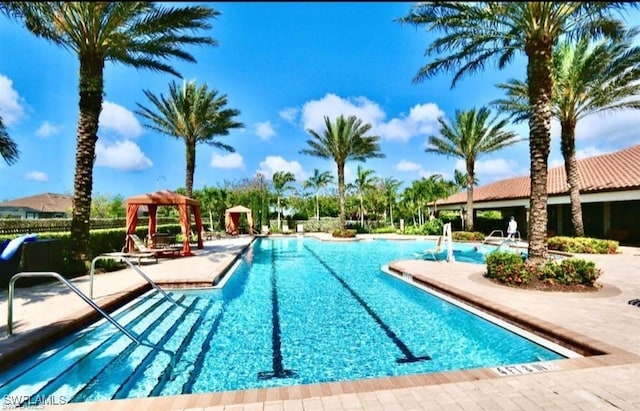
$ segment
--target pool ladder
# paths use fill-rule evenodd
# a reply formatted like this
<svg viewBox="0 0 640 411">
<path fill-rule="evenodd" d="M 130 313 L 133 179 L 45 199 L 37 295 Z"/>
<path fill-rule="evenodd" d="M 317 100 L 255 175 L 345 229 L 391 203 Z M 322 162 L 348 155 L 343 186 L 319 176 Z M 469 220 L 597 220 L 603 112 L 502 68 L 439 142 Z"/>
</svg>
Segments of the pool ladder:
<svg viewBox="0 0 640 411">
<path fill-rule="evenodd" d="M 168 354 L 173 362 L 175 354 L 171 351 L 162 348 L 150 343 L 144 342 L 127 330 L 112 317 L 103 310 L 92 300 L 93 296 L 93 279 L 96 260 L 109 258 L 113 259 L 114 255 L 102 255 L 94 258 L 91 265 L 90 282 L 90 298 L 70 282 L 59 274 L 55 272 L 21 272 L 14 275 L 9 282 L 8 297 L 7 337 L 13 335 L 13 306 L 15 283 L 19 278 L 50 277 L 55 278 L 76 294 L 110 323 L 138 345 L 142 345 Z M 136 272 L 167 299 L 177 306 L 181 306 L 156 284 L 127 258 L 123 256 L 115 256 L 125 262 Z"/>
</svg>

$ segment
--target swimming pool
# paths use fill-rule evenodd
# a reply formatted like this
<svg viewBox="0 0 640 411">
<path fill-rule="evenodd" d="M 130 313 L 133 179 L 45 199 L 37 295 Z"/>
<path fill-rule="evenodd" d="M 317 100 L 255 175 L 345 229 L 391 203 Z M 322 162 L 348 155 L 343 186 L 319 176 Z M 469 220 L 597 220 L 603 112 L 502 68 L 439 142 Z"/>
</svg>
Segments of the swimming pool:
<svg viewBox="0 0 640 411">
<path fill-rule="evenodd" d="M 381 271 L 380 266 L 392 260 L 407 258 L 433 244 L 425 241 L 398 241 L 322 242 L 308 238 L 262 238 L 253 243 L 223 288 L 214 290 L 182 290 L 171 293 L 179 307 L 152 291 L 117 311 L 117 320 L 150 344 L 162 347 L 162 352 L 144 344 L 137 346 L 110 324 L 103 321 L 65 339 L 0 375 L 0 396 L 64 399 L 73 402 L 121 398 L 131 398 L 339 381 L 526 363 L 566 358 L 560 354 L 519 336 Z"/>
</svg>

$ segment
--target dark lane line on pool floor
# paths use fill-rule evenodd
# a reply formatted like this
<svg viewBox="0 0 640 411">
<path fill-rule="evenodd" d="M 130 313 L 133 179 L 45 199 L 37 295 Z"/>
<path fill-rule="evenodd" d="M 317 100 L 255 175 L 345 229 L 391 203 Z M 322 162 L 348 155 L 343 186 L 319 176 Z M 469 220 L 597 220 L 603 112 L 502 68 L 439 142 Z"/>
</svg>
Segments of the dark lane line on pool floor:
<svg viewBox="0 0 640 411">
<path fill-rule="evenodd" d="M 407 346 L 376 313 L 367 303 L 366 301 L 355 292 L 343 278 L 342 278 L 325 262 L 312 250 L 305 244 L 304 246 L 328 271 L 333 277 L 337 279 L 340 283 L 367 312 L 393 342 L 403 354 L 405 358 L 397 358 L 396 363 L 410 363 L 422 361 L 431 360 L 431 357 L 427 355 L 423 356 L 415 356 Z"/>
<path fill-rule="evenodd" d="M 276 378 L 286 378 L 295 377 L 296 373 L 294 370 L 284 369 L 281 347 L 281 334 L 279 314 L 279 308 L 277 288 L 275 252 L 274 242 L 272 240 L 271 245 L 271 277 L 272 299 L 272 370 L 258 372 L 258 378 L 262 380 Z"/>
</svg>

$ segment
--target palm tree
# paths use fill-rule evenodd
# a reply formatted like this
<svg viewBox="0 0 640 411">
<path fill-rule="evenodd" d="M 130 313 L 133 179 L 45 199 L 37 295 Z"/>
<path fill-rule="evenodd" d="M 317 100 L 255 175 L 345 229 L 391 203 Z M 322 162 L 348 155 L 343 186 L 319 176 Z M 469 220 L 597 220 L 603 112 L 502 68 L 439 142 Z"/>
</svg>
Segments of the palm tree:
<svg viewBox="0 0 640 411">
<path fill-rule="evenodd" d="M 575 149 L 575 130 L 579 120 L 591 114 L 624 109 L 640 109 L 640 100 L 636 99 L 640 91 L 640 48 L 631 45 L 631 40 L 636 31 L 630 31 L 628 36 L 621 41 L 602 42 L 590 48 L 588 39 L 582 39 L 574 45 L 567 41 L 562 42 L 554 49 L 553 62 L 554 89 L 552 103 L 552 114 L 561 124 L 561 148 L 570 196 L 573 229 L 576 236 L 584 236 L 584 229 L 579 188 L 579 174 Z M 526 92 L 528 88 L 526 82 L 512 79 L 505 83 L 501 83 L 496 86 L 505 90 L 507 98 L 492 102 L 501 110 L 511 112 L 516 122 L 528 119 L 529 112 Z"/>
<path fill-rule="evenodd" d="M 220 13 L 207 6 L 176 6 L 166 7 L 154 2 L 4 2 L 2 11 L 11 17 L 23 22 L 32 33 L 74 53 L 79 60 L 79 108 L 73 206 L 70 241 L 71 247 L 71 260 L 75 262 L 86 261 L 89 257 L 89 234 L 95 148 L 98 137 L 98 121 L 102 107 L 104 91 L 104 64 L 109 61 L 135 67 L 170 73 L 180 77 L 179 73 L 167 63 L 172 58 L 195 63 L 194 57 L 183 49 L 188 45 L 216 45 L 216 41 L 209 37 L 195 35 L 197 31 L 211 28 L 208 21 Z"/>
<path fill-rule="evenodd" d="M 385 199 L 386 205 L 388 207 L 390 215 L 391 226 L 394 226 L 394 222 L 393 211 L 399 187 L 402 185 L 402 182 L 392 177 L 387 177 L 382 180 L 381 184 Z"/>
<path fill-rule="evenodd" d="M 17 160 L 19 156 L 19 152 L 16 144 L 10 137 L 7 131 L 4 123 L 2 117 L 0 117 L 0 156 L 4 159 L 6 163 L 10 165 L 14 164 Z"/>
<path fill-rule="evenodd" d="M 493 152 L 514 144 L 522 140 L 513 132 L 503 130 L 507 123 L 506 119 L 498 121 L 497 116 L 490 120 L 491 110 L 485 107 L 478 109 L 474 108 L 467 111 L 456 110 L 454 124 L 448 124 L 442 117 L 438 119 L 441 126 L 440 133 L 442 137 L 432 136 L 428 137 L 430 146 L 424 151 L 464 159 L 466 165 L 467 213 L 466 227 L 468 231 L 473 231 L 473 196 L 475 177 L 475 162 L 481 154 Z"/>
<path fill-rule="evenodd" d="M 351 160 L 360 161 L 365 161 L 370 158 L 383 158 L 384 154 L 380 152 L 379 136 L 366 136 L 371 128 L 371 124 L 363 124 L 361 119 L 354 116 L 345 117 L 340 114 L 333 123 L 328 116 L 324 116 L 325 124 L 325 129 L 322 135 L 311 129 L 306 130 L 313 137 L 306 142 L 309 148 L 301 150 L 300 153 L 322 158 L 334 160 L 337 167 L 339 204 L 340 208 L 340 230 L 344 233 L 346 232 L 344 168 L 347 161 Z"/>
<path fill-rule="evenodd" d="M 316 211 L 316 220 L 319 221 L 320 220 L 319 211 L 319 191 L 333 182 L 333 175 L 328 171 L 321 172 L 316 167 L 312 176 L 308 180 L 303 183 L 303 188 L 309 188 L 313 189 L 315 193 Z"/>
<path fill-rule="evenodd" d="M 418 26 L 426 26 L 427 30 L 441 30 L 445 35 L 435 40 L 426 51 L 427 55 L 438 54 L 435 59 L 420 69 L 413 82 L 420 82 L 441 72 L 451 71 L 455 73 L 451 84 L 452 88 L 463 75 L 482 70 L 491 59 L 496 59 L 500 70 L 514 59 L 516 53 L 524 53 L 527 58 L 528 100 L 533 114 L 529 117 L 530 185 L 530 212 L 528 230 L 528 262 L 538 266 L 547 260 L 547 171 L 550 140 L 551 100 L 553 87 L 552 66 L 552 49 L 561 37 L 574 38 L 588 35 L 594 38 L 602 36 L 620 37 L 624 29 L 623 21 L 613 16 L 614 12 L 623 10 L 627 5 L 621 2 L 430 2 L 414 4 L 408 15 L 400 19 L 400 23 L 408 23 Z M 631 3 L 631 7 L 637 7 L 638 3 Z"/>
<path fill-rule="evenodd" d="M 357 170 L 357 174 L 356 178 L 354 182 L 354 187 L 359 200 L 360 227 L 364 228 L 364 196 L 367 191 L 374 188 L 375 178 L 374 174 L 374 170 L 369 169 L 365 169 L 358 165 Z"/>
<path fill-rule="evenodd" d="M 195 81 L 190 81 L 181 87 L 174 81 L 169 86 L 169 94 L 166 98 L 163 94 L 158 97 L 146 89 L 145 94 L 157 111 L 145 107 L 138 103 L 139 110 L 135 112 L 152 122 L 145 127 L 183 141 L 186 149 L 186 177 L 185 182 L 186 196 L 192 196 L 196 154 L 196 145 L 203 143 L 230 152 L 235 152 L 234 148 L 217 140 L 218 136 L 228 136 L 229 129 L 245 127 L 242 123 L 234 121 L 234 117 L 240 114 L 239 110 L 226 108 L 227 102 L 227 95 L 219 95 L 216 89 L 209 90 L 207 84 L 196 85 Z"/>
<path fill-rule="evenodd" d="M 291 172 L 279 171 L 273 174 L 272 178 L 274 190 L 276 191 L 277 199 L 277 208 L 278 212 L 277 217 L 277 226 L 280 230 L 281 226 L 281 198 L 284 193 L 285 192 L 294 188 L 294 187 L 288 183 L 296 182 L 295 177 Z"/>
</svg>

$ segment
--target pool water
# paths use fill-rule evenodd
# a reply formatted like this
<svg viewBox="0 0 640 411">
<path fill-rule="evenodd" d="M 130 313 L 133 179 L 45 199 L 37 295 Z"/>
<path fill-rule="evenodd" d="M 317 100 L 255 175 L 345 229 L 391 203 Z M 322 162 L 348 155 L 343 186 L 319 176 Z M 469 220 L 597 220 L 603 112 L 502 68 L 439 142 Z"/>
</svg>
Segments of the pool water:
<svg viewBox="0 0 640 411">
<path fill-rule="evenodd" d="M 171 292 L 179 307 L 151 291 L 119 310 L 114 318 L 150 344 L 162 347 L 162 352 L 146 345 L 136 345 L 105 320 L 74 334 L 0 375 L 0 396 L 19 395 L 62 398 L 70 402 L 156 396 L 282 386 L 456 370 L 552 360 L 564 357 L 381 271 L 379 267 L 393 260 L 409 258 L 434 243 L 422 241 L 389 241 L 323 242 L 308 238 L 260 238 L 250 247 L 222 289 L 210 290 L 182 290 Z"/>
</svg>

